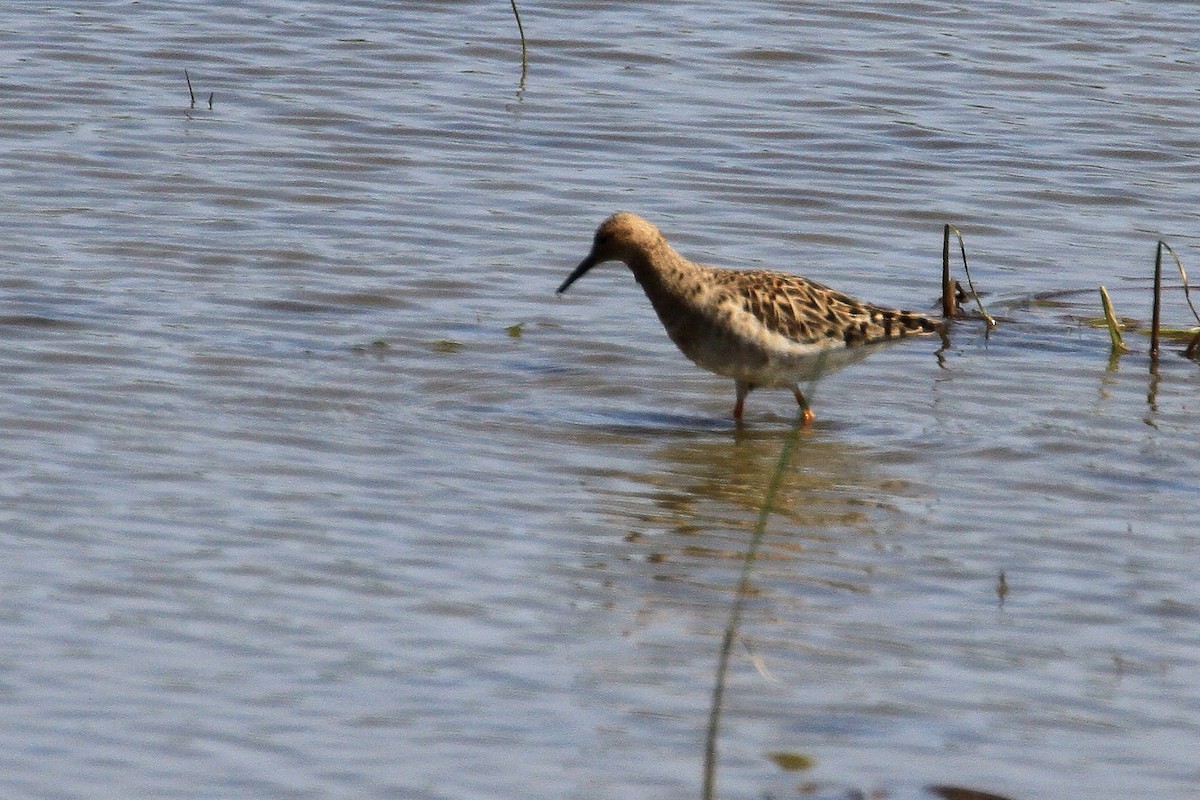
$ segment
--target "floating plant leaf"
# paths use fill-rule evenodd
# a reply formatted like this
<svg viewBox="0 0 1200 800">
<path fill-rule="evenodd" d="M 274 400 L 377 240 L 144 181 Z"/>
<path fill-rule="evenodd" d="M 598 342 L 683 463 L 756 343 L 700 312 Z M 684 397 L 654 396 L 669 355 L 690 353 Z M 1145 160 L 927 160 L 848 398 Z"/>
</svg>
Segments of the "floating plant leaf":
<svg viewBox="0 0 1200 800">
<path fill-rule="evenodd" d="M 786 771 L 801 771 L 810 769 L 814 766 L 816 762 L 814 758 L 805 754 L 781 751 L 766 754 L 777 766 Z"/>
</svg>

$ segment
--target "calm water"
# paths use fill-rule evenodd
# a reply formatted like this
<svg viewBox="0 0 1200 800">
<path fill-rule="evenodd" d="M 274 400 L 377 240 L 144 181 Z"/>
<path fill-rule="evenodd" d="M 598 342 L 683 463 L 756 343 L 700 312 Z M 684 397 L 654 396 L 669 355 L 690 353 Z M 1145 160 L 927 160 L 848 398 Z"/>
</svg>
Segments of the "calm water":
<svg viewBox="0 0 1200 800">
<path fill-rule="evenodd" d="M 916 797 L 924 784 L 957 783 L 1018 798 L 1191 797 L 1200 781 L 1200 589 L 1196 588 L 1200 367 L 1169 350 L 1152 382 L 1142 336 L 1130 334 L 1134 352 L 1110 363 L 1094 287 L 1107 284 L 1120 313 L 1146 320 L 1154 241 L 1163 236 L 1200 272 L 1200 9 L 1191 3 L 740 3 L 521 3 L 531 60 L 524 85 L 512 12 L 506 2 L 14 3 L 0 22 L 0 442 L 0 785 L 5 796 L 36 798 L 649 798 L 698 796 L 710 690 L 742 558 L 796 407 L 786 391 L 752 394 L 744 430 L 728 422 L 734 389 L 677 354 L 624 267 L 598 268 L 562 299 L 552 294 L 607 213 L 625 207 L 656 220 L 686 255 L 726 265 L 784 267 L 883 303 L 932 308 L 943 222 L 960 226 L 1000 327 L 961 322 L 943 353 L 932 340 L 902 344 L 820 383 L 812 397 L 819 422 L 797 447 L 763 545 L 729 678 L 718 766 L 721 797 L 843 796 L 857 787 Z M 783 773 L 768 756 L 783 751 L 813 758 L 809 771 Z M 1056 290 L 1079 290 L 1047 304 L 1022 299 Z M 1189 321 L 1177 292 L 1166 318 Z"/>
</svg>

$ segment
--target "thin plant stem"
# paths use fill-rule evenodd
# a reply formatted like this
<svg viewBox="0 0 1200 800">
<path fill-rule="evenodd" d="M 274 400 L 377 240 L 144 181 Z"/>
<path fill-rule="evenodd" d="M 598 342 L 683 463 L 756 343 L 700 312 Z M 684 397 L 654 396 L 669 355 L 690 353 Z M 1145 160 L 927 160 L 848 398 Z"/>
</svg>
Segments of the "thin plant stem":
<svg viewBox="0 0 1200 800">
<path fill-rule="evenodd" d="M 801 432 L 805 427 L 806 418 L 802 407 L 784 442 L 757 518 L 752 537 L 743 562 L 735 597 L 725 631 L 719 657 L 706 736 L 702 798 L 706 800 L 714 800 L 716 793 L 717 746 L 724 692 L 731 653 L 749 592 L 752 568 L 760 545 L 764 537 L 767 523 Z"/>
<path fill-rule="evenodd" d="M 196 101 L 195 96 L 190 79 L 190 75 L 189 75 L 187 70 L 185 68 L 185 78 L 189 90 L 190 102 L 190 107 L 195 108 Z"/>
<path fill-rule="evenodd" d="M 1188 279 L 1180 258 L 1174 250 L 1164 242 L 1159 241 L 1159 255 L 1161 255 L 1161 249 L 1165 248 L 1172 256 L 1180 273 L 1185 299 L 1194 317 L 1200 324 L 1200 314 L 1191 300 Z M 1192 338 L 1184 352 L 1185 357 L 1193 358 L 1200 347 L 1200 330 L 1196 335 Z"/>
<path fill-rule="evenodd" d="M 522 65 L 521 82 L 523 86 L 528 66 L 527 51 L 526 40 L 521 19 L 516 2 L 516 0 L 510 0 L 511 7 L 517 24 L 520 38 L 522 58 L 521 65 Z"/>
<path fill-rule="evenodd" d="M 1197 310 L 1190 297 L 1190 289 L 1186 272 L 1178 255 L 1171 247 L 1164 242 L 1159 241 L 1159 245 L 1170 253 L 1174 260 L 1180 273 L 1185 299 L 1194 317 L 1200 324 L 1200 314 Z"/>
</svg>

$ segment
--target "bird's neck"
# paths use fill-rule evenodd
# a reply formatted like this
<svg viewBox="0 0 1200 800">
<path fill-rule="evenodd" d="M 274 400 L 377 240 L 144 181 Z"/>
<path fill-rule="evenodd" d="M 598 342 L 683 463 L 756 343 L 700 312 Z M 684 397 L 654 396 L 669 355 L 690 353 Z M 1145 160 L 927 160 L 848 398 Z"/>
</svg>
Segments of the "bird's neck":
<svg viewBox="0 0 1200 800">
<path fill-rule="evenodd" d="M 639 252 L 628 264 L 651 303 L 670 338 L 686 353 L 690 353 L 697 320 L 704 317 L 703 305 L 707 294 L 707 268 L 687 261 L 664 242 L 649 252 Z"/>
<path fill-rule="evenodd" d="M 663 304 L 672 305 L 686 298 L 694 297 L 704 284 L 704 268 L 685 259 L 665 242 L 661 241 L 651 248 L 637 251 L 629 261 L 628 265 L 656 309 L 661 311 Z"/>
</svg>

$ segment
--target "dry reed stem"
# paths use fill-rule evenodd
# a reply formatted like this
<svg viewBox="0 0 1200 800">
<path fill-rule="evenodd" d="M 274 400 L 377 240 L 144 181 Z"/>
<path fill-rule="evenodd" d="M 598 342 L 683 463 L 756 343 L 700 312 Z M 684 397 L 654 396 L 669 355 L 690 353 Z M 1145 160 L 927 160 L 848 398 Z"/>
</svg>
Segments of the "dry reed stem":
<svg viewBox="0 0 1200 800">
<path fill-rule="evenodd" d="M 1157 243 L 1154 273 L 1153 296 L 1152 314 L 1150 338 L 1150 363 L 1152 371 L 1156 369 L 1158 357 L 1160 333 L 1161 287 L 1161 273 L 1162 253 L 1165 243 L 1161 240 Z"/>
<path fill-rule="evenodd" d="M 185 78 L 189 90 L 190 102 L 190 107 L 195 108 L 196 101 L 195 96 L 190 79 L 190 75 L 189 75 L 187 70 L 185 68 Z"/>
<path fill-rule="evenodd" d="M 948 319 L 956 316 L 957 310 L 954 281 L 951 279 L 949 249 L 951 226 L 947 223 L 944 227 L 942 258 L 942 305 L 943 317 Z"/>
</svg>

